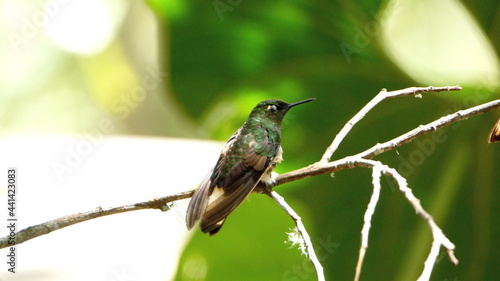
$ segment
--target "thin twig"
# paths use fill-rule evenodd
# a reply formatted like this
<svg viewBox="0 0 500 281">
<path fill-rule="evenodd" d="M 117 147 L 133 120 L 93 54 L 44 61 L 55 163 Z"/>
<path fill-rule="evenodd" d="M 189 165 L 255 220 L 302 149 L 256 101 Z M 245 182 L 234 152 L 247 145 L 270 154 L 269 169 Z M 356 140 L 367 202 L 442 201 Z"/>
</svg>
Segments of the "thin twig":
<svg viewBox="0 0 500 281">
<path fill-rule="evenodd" d="M 438 239 L 433 239 L 431 250 L 427 259 L 424 263 L 424 269 L 421 275 L 417 280 L 418 281 L 425 281 L 429 280 L 435 263 L 439 254 L 439 251 L 441 247 L 441 243 Z"/>
<path fill-rule="evenodd" d="M 304 251 L 306 255 L 311 262 L 314 266 L 317 274 L 318 281 L 324 281 L 325 279 L 324 275 L 323 268 L 317 257 L 315 252 L 310 238 L 305 227 L 302 222 L 300 216 L 294 211 L 292 207 L 287 204 L 283 197 L 278 194 L 277 192 L 267 189 L 266 194 L 276 201 L 279 206 L 294 220 L 296 227 L 298 233 L 303 242 Z"/>
<path fill-rule="evenodd" d="M 74 224 L 100 217 L 131 211 L 147 209 L 159 209 L 165 211 L 169 209 L 164 205 L 181 199 L 191 198 L 193 191 L 189 191 L 187 192 L 183 192 L 138 203 L 115 207 L 106 208 L 98 207 L 92 210 L 73 214 L 65 216 L 23 229 L 17 232 L 15 236 L 15 240 L 16 244 L 20 244 L 31 239 L 38 237 Z M 9 236 L 0 238 L 0 248 L 9 247 Z"/>
<path fill-rule="evenodd" d="M 383 100 L 396 97 L 413 95 L 425 92 L 457 91 L 463 89 L 457 85 L 458 86 L 446 87 L 413 87 L 395 91 L 388 92 L 384 88 L 353 117 L 347 122 L 341 130 L 336 136 L 332 143 L 327 149 L 319 162 L 321 164 L 329 162 L 331 157 L 345 137 L 356 123 L 360 121 L 365 115 L 379 103 Z"/>
<path fill-rule="evenodd" d="M 431 272 L 438 254 L 439 252 L 435 245 L 437 243 L 445 248 L 452 263 L 456 265 L 458 264 L 458 260 L 454 254 L 455 245 L 447 238 L 429 213 L 427 213 L 420 203 L 420 200 L 415 197 L 412 191 L 408 186 L 406 179 L 403 177 L 394 169 L 382 164 L 378 161 L 349 157 L 349 161 L 355 166 L 371 168 L 379 167 L 384 175 L 392 177 L 398 184 L 400 190 L 405 196 L 408 202 L 412 205 L 415 210 L 417 215 L 421 216 L 427 223 L 432 232 L 433 238 L 433 247 L 425 263 L 424 271 L 419 279 L 420 281 L 429 280 Z"/>
<path fill-rule="evenodd" d="M 372 183 L 374 188 L 371 198 L 364 216 L 364 222 L 363 227 L 361 232 L 362 236 L 359 256 L 357 266 L 356 265 L 355 281 L 358 281 L 359 279 L 364 259 L 368 246 L 368 240 L 372 217 L 379 199 L 381 188 L 380 179 L 382 174 L 381 169 L 376 165 L 372 170 Z"/>
<path fill-rule="evenodd" d="M 455 245 L 448 239 L 437 225 L 430 214 L 427 213 L 421 205 L 419 200 L 414 196 L 410 188 L 408 187 L 406 179 L 399 174 L 395 169 L 389 168 L 384 171 L 384 174 L 390 176 L 397 181 L 401 192 L 402 192 L 414 208 L 417 214 L 426 220 L 432 232 L 433 238 L 433 244 L 432 249 L 425 263 L 424 271 L 418 280 L 422 281 L 429 280 L 431 272 L 436 260 L 439 250 L 436 244 L 441 245 L 446 248 L 450 260 L 454 265 L 458 265 L 458 260 L 454 254 Z"/>
<path fill-rule="evenodd" d="M 447 115 L 425 125 L 420 126 L 402 135 L 391 140 L 374 146 L 352 157 L 356 157 L 368 159 L 387 151 L 392 150 L 417 138 L 425 134 L 427 134 L 443 127 L 478 114 L 483 113 L 500 106 L 500 99 L 492 101 Z"/>
</svg>

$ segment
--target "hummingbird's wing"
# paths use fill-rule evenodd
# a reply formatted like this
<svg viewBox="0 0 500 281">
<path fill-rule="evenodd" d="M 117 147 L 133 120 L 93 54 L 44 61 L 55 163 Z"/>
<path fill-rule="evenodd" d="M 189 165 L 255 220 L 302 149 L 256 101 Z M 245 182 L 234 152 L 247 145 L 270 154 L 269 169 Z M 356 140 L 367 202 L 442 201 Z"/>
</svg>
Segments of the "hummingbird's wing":
<svg viewBox="0 0 500 281">
<path fill-rule="evenodd" d="M 493 143 L 499 141 L 500 141 L 500 119 L 499 119 L 492 129 L 489 136 L 488 143 Z"/>
<path fill-rule="evenodd" d="M 228 150 L 232 145 L 240 133 L 241 129 L 240 127 L 230 138 L 222 150 L 219 158 L 217 163 L 213 169 L 209 172 L 200 185 L 195 191 L 189 203 L 186 216 L 186 223 L 188 230 L 192 229 L 196 223 L 201 217 L 205 211 L 207 207 L 209 200 L 210 195 L 212 194 L 216 186 L 215 182 L 219 176 L 222 165 L 225 159 L 224 158 Z"/>
<path fill-rule="evenodd" d="M 251 134 L 244 136 L 252 139 L 245 142 L 249 146 L 246 153 L 239 161 L 235 163 L 227 174 L 224 180 L 216 188 L 222 188 L 225 192 L 214 201 L 208 204 L 200 226 L 202 231 L 212 235 L 218 232 L 228 215 L 238 207 L 254 189 L 272 162 L 279 148 L 279 141 L 273 141 L 268 136 L 265 130 L 264 135 L 257 143 L 254 136 Z"/>
</svg>

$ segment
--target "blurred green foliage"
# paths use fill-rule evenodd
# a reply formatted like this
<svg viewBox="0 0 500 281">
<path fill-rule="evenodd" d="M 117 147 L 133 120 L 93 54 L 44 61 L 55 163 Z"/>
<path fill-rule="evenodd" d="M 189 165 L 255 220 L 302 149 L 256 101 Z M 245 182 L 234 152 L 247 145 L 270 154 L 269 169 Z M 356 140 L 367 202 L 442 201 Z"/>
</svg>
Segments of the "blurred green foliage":
<svg viewBox="0 0 500 281">
<path fill-rule="evenodd" d="M 317 101 L 289 112 L 283 124 L 284 162 L 277 167 L 279 174 L 316 162 L 345 122 L 382 88 L 393 90 L 414 86 L 429 86 L 426 81 L 436 81 L 435 86 L 446 86 L 433 74 L 416 76 L 410 71 L 402 72 L 406 58 L 389 59 L 395 55 L 380 35 L 385 19 L 408 8 L 408 1 L 356 1 L 177 1 L 149 0 L 149 4 L 161 19 L 168 44 L 164 49 L 165 69 L 169 69 L 175 97 L 211 139 L 225 140 L 241 125 L 257 102 L 269 98 L 279 98 L 292 102 L 315 96 Z M 405 176 L 416 195 L 457 247 L 458 267 L 451 265 L 443 250 L 433 272 L 432 280 L 492 280 L 497 277 L 500 260 L 500 231 L 499 146 L 486 144 L 486 136 L 499 114 L 490 113 L 444 128 L 438 140 L 428 135 L 414 142 L 375 158 L 397 169 Z M 212 238 L 196 232 L 180 261 L 177 280 L 253 280 L 315 280 L 315 275 L 305 257 L 285 242 L 293 222 L 267 197 L 253 194 L 241 207 L 230 216 L 221 232 Z M 478 79 L 463 85 L 451 75 L 445 81 L 465 86 L 462 92 L 424 94 L 422 99 L 402 98 L 383 102 L 353 129 L 333 158 L 356 153 L 451 112 L 498 98 L 498 54 L 500 38 L 499 1 L 459 1 L 445 1 L 448 6 L 465 13 L 456 15 L 450 26 L 436 26 L 436 30 L 454 33 L 454 23 L 471 24 L 474 38 L 457 38 L 464 41 L 482 38 L 486 43 L 479 46 L 485 50 L 470 50 L 470 57 L 476 53 L 490 54 L 491 69 Z M 296 208 L 308 228 L 329 280 L 353 280 L 357 258 L 363 217 L 372 190 L 370 170 L 356 169 L 302 180 L 275 188 Z M 431 245 L 431 234 L 423 220 L 418 217 L 391 180 L 384 180 L 381 198 L 373 219 L 369 247 L 361 276 L 362 280 L 415 280 L 420 274 Z M 415 43 L 427 42 L 439 57 L 445 57 L 460 45 L 441 49 L 437 41 L 415 38 Z M 432 1 L 420 1 L 421 9 L 431 17 L 446 17 L 448 10 L 425 10 Z M 418 27 L 401 19 L 398 23 L 405 32 L 399 37 L 412 36 Z M 416 51 L 412 60 L 427 62 L 425 56 Z M 437 36 L 431 27 L 423 36 Z M 477 67 L 461 63 L 464 71 Z M 451 57 L 460 63 L 465 57 Z M 416 22 L 430 20 L 420 16 Z M 395 35 L 388 40 L 400 40 Z"/>
</svg>

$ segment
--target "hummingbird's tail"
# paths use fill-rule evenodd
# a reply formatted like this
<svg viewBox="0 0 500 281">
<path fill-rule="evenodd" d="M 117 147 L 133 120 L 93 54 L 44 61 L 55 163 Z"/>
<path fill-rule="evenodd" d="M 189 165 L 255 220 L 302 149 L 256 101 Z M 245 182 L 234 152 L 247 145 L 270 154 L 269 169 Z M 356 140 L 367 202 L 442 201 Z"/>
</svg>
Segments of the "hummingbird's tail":
<svg viewBox="0 0 500 281">
<path fill-rule="evenodd" d="M 213 189 L 212 185 L 211 176 L 213 171 L 210 171 L 200 185 L 195 191 L 189 203 L 186 216 L 186 225 L 189 231 L 191 230 L 199 219 L 200 219 L 208 204 L 211 191 Z"/>
<path fill-rule="evenodd" d="M 225 218 L 220 221 L 214 224 L 206 225 L 202 219 L 202 221 L 200 227 L 200 228 L 203 233 L 207 233 L 211 236 L 216 234 L 222 227 L 226 219 Z"/>
</svg>

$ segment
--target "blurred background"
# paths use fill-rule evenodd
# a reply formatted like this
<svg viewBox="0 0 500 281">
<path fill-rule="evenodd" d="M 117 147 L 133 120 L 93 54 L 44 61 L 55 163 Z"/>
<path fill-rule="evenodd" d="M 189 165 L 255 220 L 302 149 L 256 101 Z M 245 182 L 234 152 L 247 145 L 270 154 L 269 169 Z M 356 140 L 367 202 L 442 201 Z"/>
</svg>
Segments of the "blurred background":
<svg viewBox="0 0 500 281">
<path fill-rule="evenodd" d="M 315 96 L 316 101 L 288 112 L 282 127 L 284 159 L 276 171 L 281 174 L 317 162 L 342 126 L 381 89 L 395 90 L 415 86 L 462 85 L 463 91 L 424 94 L 422 99 L 407 97 L 382 102 L 355 127 L 331 159 L 337 159 L 364 150 L 452 112 L 499 98 L 500 3 L 496 0 L 348 1 L 268 1 L 88 0 L 16 1 L 0 0 L 0 29 L 4 35 L 0 43 L 0 166 L 4 171 L 13 165 L 19 169 L 19 215 L 22 228 L 81 209 L 87 210 L 97 206 L 139 201 L 194 188 L 215 162 L 222 145 L 244 121 L 253 107 L 261 100 L 278 97 L 290 103 Z M 228 220 L 220 233 L 213 237 L 185 230 L 183 223 L 184 201 L 170 212 L 134 212 L 134 222 L 119 215 L 74 226 L 19 246 L 19 275 L 0 267 L 0 278 L 16 280 L 96 280 L 316 280 L 311 264 L 286 239 L 294 223 L 270 198 L 253 194 Z M 375 158 L 398 170 L 408 181 L 416 196 L 457 248 L 458 267 L 452 265 L 442 250 L 431 280 L 494 280 L 499 274 L 500 246 L 500 145 L 485 142 L 500 113 L 496 110 L 455 124 Z M 364 213 L 372 191 L 370 170 L 356 169 L 297 181 L 275 188 L 298 212 L 309 231 L 328 280 L 353 280 Z M 417 280 L 433 241 L 427 225 L 413 210 L 392 180 L 384 180 L 381 198 L 373 219 L 367 255 L 361 276 L 361 280 Z M 1 180 L 2 202 L 6 202 L 6 180 Z"/>
</svg>

